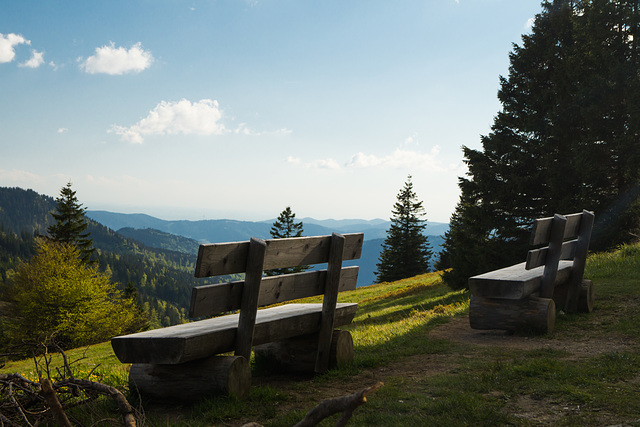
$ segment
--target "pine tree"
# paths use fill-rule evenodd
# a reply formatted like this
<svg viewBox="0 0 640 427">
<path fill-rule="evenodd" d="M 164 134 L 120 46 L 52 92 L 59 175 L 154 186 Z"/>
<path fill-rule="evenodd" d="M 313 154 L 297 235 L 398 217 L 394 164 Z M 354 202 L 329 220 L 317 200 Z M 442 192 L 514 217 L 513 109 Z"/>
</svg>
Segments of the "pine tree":
<svg viewBox="0 0 640 427">
<path fill-rule="evenodd" d="M 601 0 L 555 0 L 544 2 L 530 34 L 523 35 L 521 46 L 515 45 L 510 55 L 509 76 L 501 78 L 498 96 L 503 108 L 496 116 L 490 134 L 482 137 L 482 151 L 463 147 L 468 174 L 460 180 L 461 198 L 452 219 L 438 267 L 455 269 L 444 276 L 448 284 L 455 289 L 466 287 L 467 277 L 524 260 L 530 224 L 535 218 L 590 209 L 596 212 L 596 220 L 591 247 L 601 249 L 623 242 L 631 237 L 630 231 L 638 227 L 640 216 L 639 190 L 640 176 L 640 80 L 637 64 L 639 8 L 636 2 Z"/>
<path fill-rule="evenodd" d="M 280 214 L 270 229 L 270 236 L 275 239 L 297 237 L 301 237 L 303 232 L 303 222 L 295 222 L 295 214 L 288 205 Z M 268 276 L 296 273 L 308 270 L 310 266 L 298 266 L 296 267 L 268 270 L 264 272 Z"/>
<path fill-rule="evenodd" d="M 93 247 L 93 240 L 89 237 L 90 233 L 86 231 L 88 225 L 88 221 L 85 215 L 86 208 L 83 208 L 76 196 L 76 192 L 71 189 L 71 181 L 66 186 L 61 189 L 60 197 L 56 199 L 57 204 L 56 211 L 51 213 L 56 223 L 48 227 L 49 236 L 53 241 L 61 243 L 71 244 L 78 248 L 81 259 L 85 263 L 90 262 L 90 258 L 95 251 Z"/>
<path fill-rule="evenodd" d="M 432 253 L 428 239 L 423 233 L 426 226 L 426 219 L 422 219 L 426 214 L 421 201 L 418 201 L 413 188 L 412 177 L 408 176 L 407 180 L 398 195 L 392 211 L 391 225 L 384 242 L 377 266 L 376 277 L 379 283 L 393 281 L 429 272 L 429 264 Z"/>
</svg>

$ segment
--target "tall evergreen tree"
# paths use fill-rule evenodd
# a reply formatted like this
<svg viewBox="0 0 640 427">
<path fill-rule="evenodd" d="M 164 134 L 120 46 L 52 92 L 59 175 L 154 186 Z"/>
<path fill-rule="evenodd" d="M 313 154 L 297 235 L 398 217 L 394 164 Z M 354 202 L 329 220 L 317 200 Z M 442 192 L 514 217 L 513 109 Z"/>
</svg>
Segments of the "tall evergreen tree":
<svg viewBox="0 0 640 427">
<path fill-rule="evenodd" d="M 303 225 L 302 221 L 298 222 L 295 221 L 295 214 L 288 205 L 280 214 L 270 229 L 270 236 L 275 239 L 297 237 L 301 237 L 303 232 Z M 295 267 L 268 270 L 264 273 L 268 276 L 287 274 L 301 272 L 309 269 L 309 266 L 299 266 Z"/>
<path fill-rule="evenodd" d="M 461 197 L 451 222 L 438 268 L 454 268 L 443 276 L 452 288 L 464 288 L 469 276 L 513 263 L 524 258 L 530 225 L 535 218 L 560 213 L 580 212 L 583 208 L 596 211 L 596 223 L 591 248 L 603 248 L 630 239 L 629 231 L 638 227 L 640 215 L 639 193 L 640 173 L 640 77 L 638 73 L 637 52 L 639 9 L 637 2 L 602 0 L 555 0 L 544 2 L 530 34 L 523 35 L 521 46 L 515 45 L 510 55 L 509 76 L 501 78 L 498 96 L 503 108 L 496 116 L 490 134 L 482 137 L 482 151 L 463 147 L 468 174 L 460 180 Z"/>
<path fill-rule="evenodd" d="M 417 201 L 417 197 L 413 189 L 413 184 L 410 175 L 397 196 L 397 200 L 392 211 L 391 225 L 384 242 L 377 266 L 376 277 L 378 282 L 393 281 L 429 272 L 429 264 L 432 253 L 428 239 L 423 233 L 426 226 L 426 219 L 422 219 L 426 214 L 421 201 Z"/>
<path fill-rule="evenodd" d="M 56 211 L 51 213 L 56 222 L 48 228 L 49 237 L 55 242 L 71 244 L 78 248 L 80 252 L 80 257 L 83 262 L 90 262 L 91 255 L 96 251 L 93 245 L 93 240 L 89 237 L 90 233 L 86 231 L 88 226 L 88 221 L 85 215 L 86 208 L 83 208 L 76 196 L 76 192 L 71 189 L 71 181 L 66 186 L 61 189 L 60 197 L 56 199 L 57 204 Z"/>
</svg>

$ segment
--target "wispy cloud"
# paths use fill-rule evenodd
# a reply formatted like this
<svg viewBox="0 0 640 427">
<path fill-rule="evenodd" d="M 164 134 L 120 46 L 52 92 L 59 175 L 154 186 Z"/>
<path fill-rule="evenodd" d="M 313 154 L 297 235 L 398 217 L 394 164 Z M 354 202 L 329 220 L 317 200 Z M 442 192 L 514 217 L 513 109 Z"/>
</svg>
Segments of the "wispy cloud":
<svg viewBox="0 0 640 427">
<path fill-rule="evenodd" d="M 28 60 L 18 65 L 21 67 L 33 68 L 37 68 L 44 63 L 44 52 L 39 52 L 35 50 L 32 50 L 32 57 Z"/>
<path fill-rule="evenodd" d="M 286 162 L 294 165 L 299 165 L 311 169 L 327 169 L 334 170 L 341 169 L 340 164 L 335 160 L 331 158 L 323 159 L 318 159 L 308 162 L 304 162 L 299 158 L 291 156 L 287 156 Z"/>
<path fill-rule="evenodd" d="M 68 128 L 67 128 L 62 127 L 57 130 L 57 133 L 64 133 L 68 132 Z"/>
<path fill-rule="evenodd" d="M 347 161 L 342 164 L 333 159 L 320 159 L 304 162 L 300 158 L 289 156 L 286 160 L 289 164 L 300 165 L 309 168 L 338 169 L 404 169 L 427 170 L 437 172 L 447 172 L 459 170 L 463 165 L 457 164 L 444 165 L 442 161 L 438 158 L 440 151 L 440 147 L 436 146 L 426 153 L 417 150 L 413 150 L 402 148 L 398 148 L 392 153 L 385 156 L 378 156 L 374 154 L 368 154 L 361 152 L 356 153 Z"/>
<path fill-rule="evenodd" d="M 23 37 L 23 36 L 12 33 L 6 35 L 0 34 L 0 63 L 7 63 L 13 61 L 15 57 L 15 47 L 22 44 L 30 45 L 31 42 Z"/>
<path fill-rule="evenodd" d="M 181 134 L 188 135 L 192 134 L 199 135 L 218 135 L 227 132 L 226 127 L 221 123 L 222 113 L 216 100 L 204 99 L 193 103 L 185 99 L 176 102 L 162 101 L 148 113 L 146 117 L 129 127 L 115 125 L 107 132 L 119 134 L 121 139 L 133 143 L 143 143 L 145 136 L 154 135 Z"/>
<path fill-rule="evenodd" d="M 145 51 L 140 42 L 127 49 L 123 47 L 116 47 L 112 41 L 109 45 L 96 48 L 94 55 L 89 57 L 85 60 L 79 57 L 80 68 L 86 72 L 92 74 L 102 73 L 112 75 L 120 75 L 128 73 L 138 73 L 150 67 L 154 60 L 153 56 L 149 51 Z"/>
</svg>

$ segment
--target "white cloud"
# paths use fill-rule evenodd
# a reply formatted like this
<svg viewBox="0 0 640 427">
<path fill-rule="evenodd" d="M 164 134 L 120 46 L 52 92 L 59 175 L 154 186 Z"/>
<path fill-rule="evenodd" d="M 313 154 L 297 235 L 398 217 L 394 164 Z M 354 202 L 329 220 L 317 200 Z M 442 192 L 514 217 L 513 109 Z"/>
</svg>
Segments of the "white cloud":
<svg viewBox="0 0 640 427">
<path fill-rule="evenodd" d="M 15 51 L 14 47 L 21 44 L 25 44 L 30 45 L 30 41 L 24 38 L 23 36 L 12 33 L 7 34 L 6 36 L 0 33 L 0 63 L 7 63 L 13 61 L 15 57 Z"/>
<path fill-rule="evenodd" d="M 528 19 L 525 25 L 525 29 L 528 30 L 530 30 L 533 26 L 535 22 L 535 17 L 533 17 Z"/>
<path fill-rule="evenodd" d="M 389 155 L 381 157 L 371 154 L 359 152 L 352 156 L 348 161 L 344 163 L 344 167 L 348 169 L 401 169 L 424 170 L 432 172 L 460 172 L 463 165 L 457 164 L 443 165 L 441 160 L 437 159 L 441 149 L 436 145 L 430 152 L 426 153 L 415 150 L 411 150 L 399 148 Z M 340 169 L 343 167 L 333 159 L 320 159 L 308 162 L 303 162 L 298 158 L 289 156 L 286 162 L 296 165 L 301 165 L 307 168 Z"/>
<path fill-rule="evenodd" d="M 131 72 L 138 73 L 150 67 L 154 59 L 151 53 L 143 49 L 140 42 L 136 44 L 127 50 L 123 47 L 116 47 L 112 41 L 109 46 L 103 46 L 95 49 L 95 54 L 89 57 L 85 60 L 79 57 L 80 64 L 80 68 L 86 72 L 92 74 L 103 73 L 111 75 L 120 75 Z"/>
<path fill-rule="evenodd" d="M 57 132 L 61 134 L 61 133 L 65 133 L 68 132 L 68 128 L 66 128 L 62 127 L 58 129 Z"/>
<path fill-rule="evenodd" d="M 19 65 L 21 67 L 33 68 L 37 68 L 44 63 L 44 59 L 43 58 L 44 52 L 39 52 L 35 50 L 32 50 L 32 57 L 28 60 L 24 62 Z"/>
<path fill-rule="evenodd" d="M 227 132 L 226 127 L 221 123 L 222 113 L 216 100 L 205 99 L 192 103 L 185 99 L 175 102 L 162 101 L 150 111 L 148 115 L 137 123 L 129 127 L 115 125 L 107 132 L 119 134 L 122 140 L 134 143 L 142 143 L 145 136 L 152 135 L 181 134 L 188 135 L 192 134 L 199 135 L 219 135 Z"/>
<path fill-rule="evenodd" d="M 429 154 L 418 151 L 399 148 L 392 153 L 383 157 L 379 157 L 372 154 L 367 154 L 360 152 L 351 157 L 345 166 L 355 168 L 371 168 L 373 167 L 399 169 L 397 168 L 407 168 L 426 169 L 440 171 L 444 171 L 457 168 L 456 164 L 446 167 L 441 165 L 441 163 L 437 158 L 440 151 L 439 146 L 434 146 Z"/>
</svg>

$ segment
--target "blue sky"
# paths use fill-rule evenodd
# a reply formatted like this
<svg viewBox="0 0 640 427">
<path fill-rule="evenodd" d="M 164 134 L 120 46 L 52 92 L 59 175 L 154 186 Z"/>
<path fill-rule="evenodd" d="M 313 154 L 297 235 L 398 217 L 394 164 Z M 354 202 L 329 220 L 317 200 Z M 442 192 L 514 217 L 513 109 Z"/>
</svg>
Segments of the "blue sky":
<svg viewBox="0 0 640 427">
<path fill-rule="evenodd" d="M 106 2 L 33 0 L 0 2 L 0 186 L 28 188 L 55 197 L 69 180 L 85 207 L 129 213 L 141 212 L 167 219 L 216 219 L 264 220 L 275 217 L 288 205 L 298 217 L 388 219 L 396 196 L 409 174 L 430 221 L 447 222 L 459 198 L 457 178 L 465 173 L 460 146 L 480 147 L 480 135 L 487 134 L 500 105 L 496 98 L 500 75 L 508 74 L 508 54 L 540 10 L 540 0 L 455 0 L 389 1 L 221 0 L 217 1 L 119 0 Z"/>
</svg>

